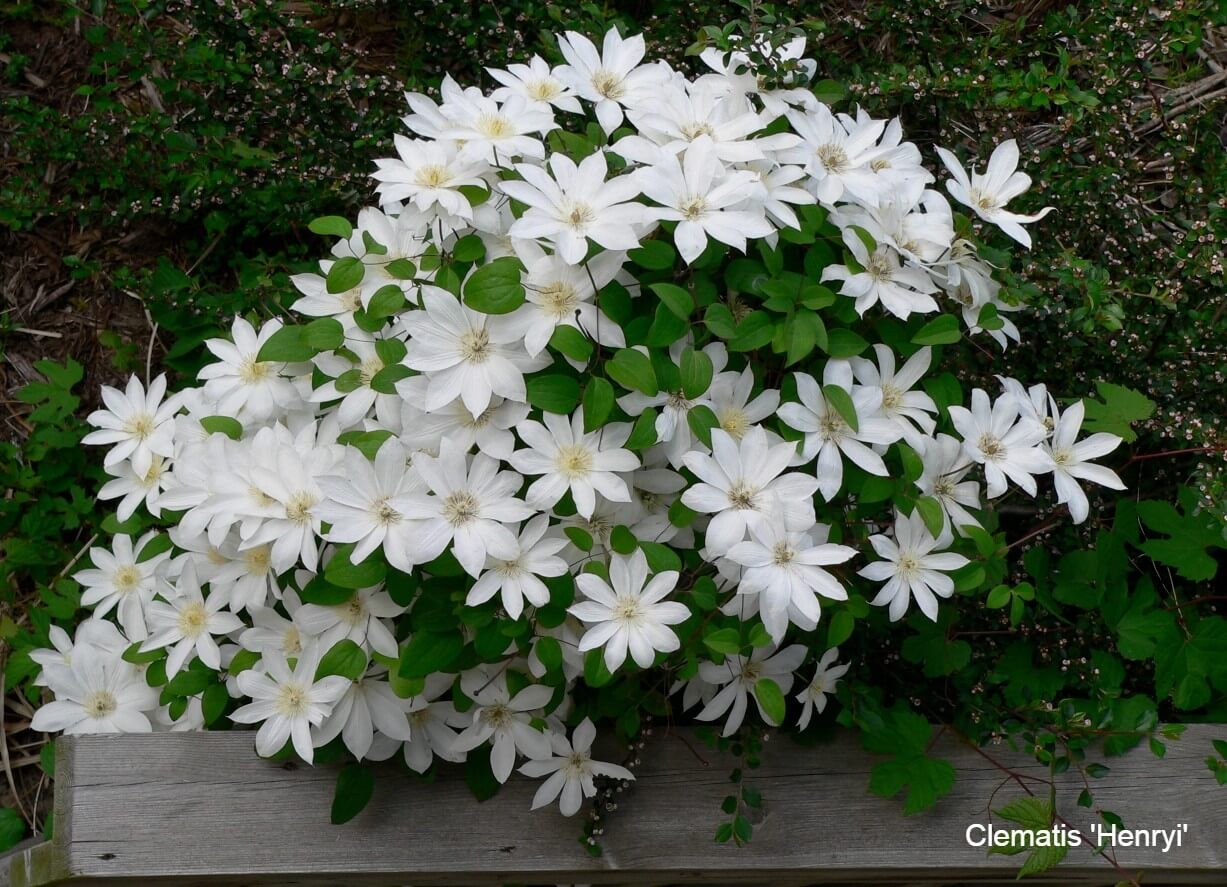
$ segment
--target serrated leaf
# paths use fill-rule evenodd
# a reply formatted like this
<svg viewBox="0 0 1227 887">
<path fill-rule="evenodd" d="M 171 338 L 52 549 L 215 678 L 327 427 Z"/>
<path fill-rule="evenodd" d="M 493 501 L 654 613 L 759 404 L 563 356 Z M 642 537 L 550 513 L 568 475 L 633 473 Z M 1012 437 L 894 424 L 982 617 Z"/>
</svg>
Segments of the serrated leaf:
<svg viewBox="0 0 1227 887">
<path fill-rule="evenodd" d="M 1141 393 L 1125 387 L 1105 382 L 1097 382 L 1096 387 L 1102 402 L 1091 399 L 1084 399 L 1085 412 L 1084 429 L 1089 432 L 1105 432 L 1117 435 L 1127 442 L 1133 442 L 1138 438 L 1131 426 L 1150 417 L 1154 413 L 1155 403 Z"/>
</svg>

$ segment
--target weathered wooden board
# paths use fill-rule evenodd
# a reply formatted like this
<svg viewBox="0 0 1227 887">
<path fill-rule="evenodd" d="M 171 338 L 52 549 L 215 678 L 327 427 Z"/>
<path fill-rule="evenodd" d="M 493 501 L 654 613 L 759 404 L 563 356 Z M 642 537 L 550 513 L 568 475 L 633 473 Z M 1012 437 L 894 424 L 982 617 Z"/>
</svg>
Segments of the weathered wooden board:
<svg viewBox="0 0 1227 887">
<path fill-rule="evenodd" d="M 591 859 L 577 841 L 583 822 L 548 811 L 528 812 L 536 781 L 515 776 L 495 799 L 478 806 L 455 770 L 424 786 L 392 768 L 381 774 L 372 803 L 356 820 L 339 827 L 328 822 L 335 772 L 329 768 L 286 767 L 258 759 L 249 732 L 65 738 L 58 746 L 54 841 L 18 855 L 12 867 L 11 887 L 66 883 L 98 885 L 395 885 L 537 883 L 949 884 L 1011 882 L 1022 859 L 990 855 L 964 841 L 968 825 L 988 822 L 988 804 L 999 806 L 1025 793 L 979 752 L 942 739 L 938 747 L 960 770 L 956 789 L 933 811 L 905 818 L 899 802 L 870 796 L 865 788 L 873 759 L 846 737 L 809 749 L 784 741 L 766 746 L 763 765 L 749 775 L 766 800 L 750 846 L 717 845 L 712 841 L 731 766 L 684 731 L 680 735 L 649 737 L 636 784 L 606 823 L 602 857 Z M 1117 862 L 1128 871 L 1145 870 L 1145 884 L 1227 884 L 1227 788 L 1218 786 L 1202 761 L 1225 727 L 1192 727 L 1160 762 L 1143 749 L 1113 761 L 1111 775 L 1094 783 L 1097 803 L 1122 815 L 1128 827 L 1165 829 L 1188 823 L 1180 845 L 1169 851 L 1117 848 Z M 1113 884 L 1121 878 L 1107 863 L 1079 847 L 1046 883 Z M 1089 812 L 1075 805 L 1081 781 L 1067 773 L 1058 796 L 1060 811 L 1080 828 L 1090 824 Z M 1028 758 L 997 749 L 990 753 L 1001 762 L 1036 776 L 1045 775 Z"/>
</svg>

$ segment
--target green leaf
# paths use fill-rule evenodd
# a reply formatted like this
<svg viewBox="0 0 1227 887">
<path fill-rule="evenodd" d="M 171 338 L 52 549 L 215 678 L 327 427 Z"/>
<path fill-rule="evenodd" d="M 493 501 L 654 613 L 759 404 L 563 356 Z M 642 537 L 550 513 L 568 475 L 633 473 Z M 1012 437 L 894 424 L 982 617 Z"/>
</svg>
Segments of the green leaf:
<svg viewBox="0 0 1227 887">
<path fill-rule="evenodd" d="M 676 252 L 670 244 L 662 240 L 650 240 L 643 243 L 640 247 L 630 250 L 627 254 L 630 261 L 648 270 L 666 270 L 673 266 L 676 256 Z"/>
<path fill-rule="evenodd" d="M 347 256 L 336 260 L 328 271 L 326 279 L 326 288 L 329 293 L 336 294 L 348 292 L 361 284 L 365 275 L 365 265 L 357 257 Z"/>
<path fill-rule="evenodd" d="M 590 378 L 585 387 L 582 402 L 584 413 L 584 432 L 591 432 L 603 425 L 611 414 L 615 401 L 615 397 L 612 385 L 604 378 L 594 376 Z"/>
<path fill-rule="evenodd" d="M 335 826 L 350 821 L 364 809 L 373 795 L 374 787 L 374 775 L 368 768 L 356 763 L 351 763 L 342 768 L 338 774 L 331 810 L 331 821 Z"/>
<path fill-rule="evenodd" d="M 277 330 L 261 347 L 257 355 L 257 362 L 298 362 L 310 360 L 318 352 L 307 343 L 303 326 L 289 325 Z"/>
<path fill-rule="evenodd" d="M 16 809 L 3 807 L 0 810 L 0 853 L 4 853 L 22 840 L 26 831 L 26 824 Z M 9 861 L 5 860 L 5 865 Z"/>
<path fill-rule="evenodd" d="M 614 356 L 606 365 L 606 371 L 611 378 L 629 390 L 637 390 L 650 396 L 656 394 L 659 390 L 655 373 L 650 360 L 647 355 L 635 349 L 625 348 L 616 352 Z"/>
<path fill-rule="evenodd" d="M 344 217 L 332 215 L 319 217 L 311 221 L 308 225 L 308 229 L 315 234 L 325 236 L 334 236 L 346 239 L 352 236 L 353 228 L 350 222 Z"/>
<path fill-rule="evenodd" d="M 561 646 L 557 639 L 547 636 L 542 636 L 537 638 L 535 645 L 535 650 L 538 658 L 547 671 L 556 671 L 561 668 L 563 660 Z"/>
<path fill-rule="evenodd" d="M 493 774 L 490 762 L 490 748 L 488 744 L 483 745 L 467 753 L 465 765 L 465 778 L 466 784 L 478 802 L 486 801 L 498 793 L 501 786 Z"/>
<path fill-rule="evenodd" d="M 839 610 L 832 617 L 828 626 L 827 643 L 828 647 L 838 646 L 846 641 L 853 633 L 855 622 L 853 615 L 848 610 Z"/>
<path fill-rule="evenodd" d="M 555 330 L 549 342 L 550 347 L 568 357 L 581 363 L 585 363 L 591 358 L 594 348 L 592 342 L 586 338 L 582 332 L 574 327 L 567 325 L 560 325 Z"/>
<path fill-rule="evenodd" d="M 525 302 L 525 292 L 521 282 L 521 266 L 519 260 L 513 257 L 502 257 L 476 269 L 464 284 L 464 301 L 469 307 L 487 314 L 501 315 L 513 311 Z"/>
<path fill-rule="evenodd" d="M 634 422 L 631 433 L 623 447 L 633 451 L 643 450 L 655 444 L 657 440 L 655 428 L 656 412 L 653 408 L 646 408 Z"/>
<path fill-rule="evenodd" d="M 303 335 L 305 343 L 315 352 L 330 351 L 338 348 L 344 343 L 344 330 L 340 322 L 333 317 L 315 319 L 303 327 Z"/>
<path fill-rule="evenodd" d="M 691 408 L 687 413 L 687 422 L 694 435 L 707 447 L 711 447 L 711 437 L 713 429 L 720 427 L 719 419 L 711 408 L 703 404 Z"/>
<path fill-rule="evenodd" d="M 653 321 L 648 331 L 645 342 L 649 346 L 657 348 L 665 348 L 680 340 L 687 334 L 689 327 L 686 320 L 679 317 L 666 306 L 662 304 L 656 309 Z"/>
<path fill-rule="evenodd" d="M 221 433 L 234 440 L 240 440 L 243 432 L 242 424 L 238 420 L 228 416 L 209 416 L 201 419 L 201 427 L 210 434 Z"/>
<path fill-rule="evenodd" d="M 668 283 L 657 283 L 649 285 L 649 289 L 660 298 L 663 305 L 677 317 L 683 320 L 688 320 L 695 307 L 693 298 L 688 291 L 676 285 Z"/>
<path fill-rule="evenodd" d="M 618 525 L 613 528 L 610 537 L 610 547 L 617 553 L 623 555 L 629 555 L 634 552 L 638 544 L 636 538 L 626 526 L 622 525 Z"/>
<path fill-rule="evenodd" d="M 741 648 L 740 636 L 738 630 L 730 627 L 712 631 L 703 636 L 703 644 L 714 652 L 729 655 L 737 654 Z"/>
<path fill-rule="evenodd" d="M 389 284 L 382 287 L 374 293 L 366 309 L 368 316 L 375 318 L 386 318 L 394 315 L 405 309 L 406 301 L 404 293 L 400 287 L 394 284 Z"/>
<path fill-rule="evenodd" d="M 452 255 L 455 260 L 462 262 L 476 262 L 485 256 L 486 251 L 484 242 L 477 234 L 469 234 L 459 239 L 452 248 Z"/>
<path fill-rule="evenodd" d="M 594 545 L 594 541 L 590 533 L 578 527 L 564 527 L 564 533 L 576 547 L 585 552 L 591 551 Z"/>
<path fill-rule="evenodd" d="M 1134 442 L 1137 437 L 1131 426 L 1150 417 L 1155 411 L 1155 403 L 1137 391 L 1107 382 L 1097 382 L 1096 387 L 1102 402 L 1090 399 L 1084 399 L 1085 412 L 1084 429 L 1089 432 L 1105 432 L 1115 434 L 1127 442 Z"/>
<path fill-rule="evenodd" d="M 926 529 L 935 537 L 940 536 L 945 524 L 945 516 L 939 501 L 933 497 L 925 495 L 919 497 L 916 501 L 916 506 L 919 510 Z"/>
<path fill-rule="evenodd" d="M 356 681 L 364 675 L 368 664 L 368 658 L 361 646 L 349 639 L 343 639 L 333 645 L 320 660 L 315 676 L 316 681 L 328 676 L 337 675 Z"/>
<path fill-rule="evenodd" d="M 459 658 L 464 645 L 463 637 L 456 631 L 418 631 L 402 649 L 398 670 L 399 675 L 406 678 L 425 677 L 435 672 L 447 672 Z"/>
<path fill-rule="evenodd" d="M 761 678 L 754 684 L 754 695 L 769 723 L 777 726 L 783 723 L 786 716 L 786 703 L 780 687 L 772 678 Z"/>
<path fill-rule="evenodd" d="M 589 687 L 598 688 L 607 684 L 613 679 L 605 663 L 602 649 L 598 648 L 586 652 L 584 658 L 584 680 Z"/>
<path fill-rule="evenodd" d="M 772 339 L 775 334 L 775 319 L 769 314 L 763 311 L 753 311 L 748 315 L 737 325 L 735 334 L 729 342 L 728 347 L 730 351 L 752 351 L 767 345 Z"/>
<path fill-rule="evenodd" d="M 848 391 L 838 385 L 823 385 L 822 391 L 827 401 L 847 424 L 855 434 L 859 429 L 859 422 L 854 403 Z"/>
<path fill-rule="evenodd" d="M 384 269 L 388 274 L 397 279 L 406 280 L 413 279 L 416 275 L 417 269 L 413 262 L 406 258 L 397 258 L 384 265 Z"/>
<path fill-rule="evenodd" d="M 696 399 L 707 391 L 712 381 L 714 370 L 712 360 L 705 352 L 687 348 L 682 353 L 680 363 L 681 386 L 684 395 L 689 399 Z"/>
<path fill-rule="evenodd" d="M 836 359 L 841 359 L 856 356 L 868 348 L 869 344 L 866 340 L 853 331 L 845 328 L 836 328 L 829 331 L 826 351 L 829 356 Z"/>
<path fill-rule="evenodd" d="M 649 541 L 640 541 L 637 546 L 644 552 L 650 570 L 654 573 L 669 571 L 680 571 L 682 567 L 681 557 L 669 546 Z"/>
<path fill-rule="evenodd" d="M 823 79 L 812 85 L 811 89 L 815 97 L 824 104 L 834 104 L 846 98 L 846 89 L 840 82 L 830 79 Z"/>
<path fill-rule="evenodd" d="M 1137 503 L 1137 513 L 1146 527 L 1158 533 L 1166 534 L 1169 538 L 1152 538 L 1142 543 L 1140 547 L 1149 556 L 1160 563 L 1174 568 L 1180 576 L 1193 581 L 1211 580 L 1217 574 L 1218 562 L 1209 550 L 1214 548 L 1225 549 L 1227 545 L 1222 524 L 1209 510 L 1199 510 L 1197 494 L 1187 488 L 1180 488 L 1179 499 L 1183 514 L 1170 503 L 1148 500 Z"/>
<path fill-rule="evenodd" d="M 937 345 L 952 344 L 959 341 L 962 337 L 959 321 L 952 315 L 942 314 L 920 328 L 911 339 L 912 343 L 919 345 Z"/>
<path fill-rule="evenodd" d="M 570 416 L 580 399 L 580 390 L 578 381 L 572 377 L 559 374 L 529 376 L 526 380 L 527 398 L 531 405 L 544 411 Z"/>
<path fill-rule="evenodd" d="M 353 545 L 340 545 L 324 570 L 324 578 L 333 585 L 352 590 L 370 588 L 384 581 L 387 571 L 387 567 L 379 551 L 374 552 L 358 565 L 350 562 L 350 554 L 353 550 Z"/>
</svg>

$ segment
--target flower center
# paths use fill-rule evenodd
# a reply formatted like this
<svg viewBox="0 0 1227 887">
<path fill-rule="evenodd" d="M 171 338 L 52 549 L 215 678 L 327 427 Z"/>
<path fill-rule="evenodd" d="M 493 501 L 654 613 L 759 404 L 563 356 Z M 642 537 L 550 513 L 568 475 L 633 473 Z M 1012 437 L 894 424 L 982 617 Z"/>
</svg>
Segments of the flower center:
<svg viewBox="0 0 1227 887">
<path fill-rule="evenodd" d="M 1073 459 L 1073 450 L 1066 448 L 1058 450 L 1053 453 L 1053 461 L 1059 466 L 1067 466 Z"/>
<path fill-rule="evenodd" d="M 665 406 L 674 410 L 685 412 L 690 410 L 693 405 L 691 401 L 685 397 L 684 393 L 680 392 L 670 392 L 666 395 L 665 402 Z"/>
<path fill-rule="evenodd" d="M 484 707 L 481 712 L 481 718 L 488 724 L 498 730 L 507 728 L 513 722 L 513 712 L 506 704 L 501 702 L 493 705 Z"/>
<path fill-rule="evenodd" d="M 291 624 L 286 630 L 282 639 L 282 652 L 288 656 L 294 656 L 300 653 L 302 649 L 301 635 L 296 625 Z"/>
<path fill-rule="evenodd" d="M 882 386 L 882 405 L 885 410 L 895 410 L 901 405 L 903 398 L 903 392 L 896 386 L 890 383 L 884 383 Z"/>
<path fill-rule="evenodd" d="M 203 602 L 191 602 L 179 612 L 178 627 L 182 635 L 186 638 L 194 638 L 198 636 L 205 630 L 208 619 L 208 614 Z"/>
<path fill-rule="evenodd" d="M 154 421 L 152 416 L 148 412 L 136 414 L 129 418 L 125 424 L 125 430 L 130 434 L 142 440 L 146 439 L 154 430 Z"/>
<path fill-rule="evenodd" d="M 112 581 L 117 591 L 124 594 L 134 591 L 141 582 L 142 576 L 139 570 L 133 565 L 125 565 L 118 568 L 113 575 Z"/>
<path fill-rule="evenodd" d="M 561 319 L 573 313 L 579 299 L 576 290 L 570 285 L 562 281 L 558 281 L 549 284 L 540 290 L 541 307 L 557 319 Z"/>
<path fill-rule="evenodd" d="M 356 626 L 365 622 L 367 618 L 367 610 L 364 601 L 360 595 L 356 594 L 345 603 L 342 616 L 346 623 L 351 626 Z"/>
<path fill-rule="evenodd" d="M 875 281 L 888 281 L 892 279 L 894 269 L 889 258 L 884 251 L 880 250 L 870 256 L 866 267 L 866 271 Z"/>
<path fill-rule="evenodd" d="M 785 566 L 791 563 L 796 556 L 797 552 L 785 541 L 780 541 L 775 544 L 772 550 L 772 557 L 773 563 L 777 566 Z"/>
<path fill-rule="evenodd" d="M 619 596 L 613 609 L 613 615 L 616 620 L 628 623 L 634 623 L 639 621 L 643 614 L 640 599 L 636 596 Z"/>
<path fill-rule="evenodd" d="M 761 663 L 753 660 L 747 660 L 743 665 L 741 671 L 741 678 L 745 681 L 751 683 L 757 682 L 762 672 Z"/>
<path fill-rule="evenodd" d="M 513 577 L 522 575 L 525 571 L 519 560 L 499 560 L 494 563 L 493 569 L 500 575 L 506 577 Z"/>
<path fill-rule="evenodd" d="M 468 490 L 459 490 L 448 495 L 444 501 L 443 516 L 454 527 L 464 526 L 476 519 L 479 513 L 479 504 L 476 498 Z"/>
<path fill-rule="evenodd" d="M 562 91 L 560 85 L 554 81 L 550 80 L 534 80 L 525 84 L 525 90 L 527 95 L 532 99 L 539 101 L 548 101 L 558 96 Z"/>
<path fill-rule="evenodd" d="M 706 210 L 706 199 L 700 196 L 690 198 L 683 203 L 680 209 L 685 219 L 692 221 L 702 217 Z"/>
<path fill-rule="evenodd" d="M 479 115 L 474 128 L 481 134 L 490 139 L 501 139 L 515 134 L 515 130 L 510 120 L 500 114 L 487 114 Z"/>
<path fill-rule="evenodd" d="M 949 497 L 953 495 L 954 489 L 954 482 L 948 478 L 944 477 L 937 480 L 934 485 L 934 494 L 941 497 Z"/>
<path fill-rule="evenodd" d="M 592 469 L 593 457 L 589 449 L 581 445 L 575 444 L 561 447 L 556 457 L 557 470 L 566 477 L 572 479 L 585 475 Z"/>
<path fill-rule="evenodd" d="M 491 350 L 489 334 L 483 329 L 471 329 L 460 338 L 459 347 L 460 353 L 463 360 L 477 365 L 483 363 L 489 358 Z"/>
<path fill-rule="evenodd" d="M 109 691 L 104 689 L 90 692 L 82 704 L 87 716 L 93 719 L 102 719 L 112 714 L 119 708 L 115 696 Z"/>
<path fill-rule="evenodd" d="M 753 510 L 757 508 L 755 500 L 758 490 L 742 482 L 738 482 L 729 489 L 727 495 L 728 500 L 733 507 L 740 510 Z"/>
<path fill-rule="evenodd" d="M 414 180 L 417 185 L 427 188 L 441 188 L 450 182 L 451 176 L 446 166 L 439 164 L 425 164 L 417 169 L 414 176 Z"/>
<path fill-rule="evenodd" d="M 298 491 L 291 496 L 285 506 L 286 518 L 291 521 L 298 524 L 306 524 L 310 519 L 310 509 L 315 505 L 315 498 L 309 493 L 305 491 Z"/>
<path fill-rule="evenodd" d="M 361 292 L 360 288 L 356 287 L 336 296 L 341 306 L 345 311 L 355 311 L 361 307 Z"/>
<path fill-rule="evenodd" d="M 832 143 L 819 145 L 816 151 L 817 156 L 828 173 L 838 173 L 847 171 L 849 159 L 846 152 L 842 146 Z"/>
<path fill-rule="evenodd" d="M 593 73 L 591 82 L 596 92 L 603 97 L 612 100 L 617 100 L 625 95 L 625 88 L 623 84 L 623 78 L 618 74 L 602 68 Z"/>
<path fill-rule="evenodd" d="M 994 460 L 1004 458 L 1007 452 L 1005 447 L 998 438 L 989 433 L 983 433 L 977 443 L 977 448 L 982 452 L 986 459 Z"/>
<path fill-rule="evenodd" d="M 309 706 L 309 695 L 306 687 L 298 683 L 287 683 L 280 686 L 275 703 L 278 713 L 285 717 L 293 719 L 305 716 Z"/>
<path fill-rule="evenodd" d="M 462 410 L 461 422 L 468 427 L 475 429 L 479 429 L 483 428 L 488 424 L 496 409 L 495 405 L 491 405 L 479 415 L 475 417 L 467 411 L 467 409 Z"/>
<path fill-rule="evenodd" d="M 912 554 L 904 552 L 901 556 L 897 565 L 897 574 L 908 579 L 914 579 L 919 573 L 921 568 L 919 560 Z"/>
<path fill-rule="evenodd" d="M 680 127 L 682 133 L 690 142 L 703 135 L 715 138 L 715 133 L 714 128 L 708 123 L 704 121 L 696 121 L 684 125 Z"/>
<path fill-rule="evenodd" d="M 376 356 L 365 359 L 360 368 L 360 381 L 363 386 L 369 387 L 375 375 L 384 368 L 384 363 Z"/>
<path fill-rule="evenodd" d="M 893 167 L 888 157 L 880 157 L 870 162 L 870 167 L 873 171 L 878 172 Z"/>
<path fill-rule="evenodd" d="M 580 202 L 572 202 L 564 214 L 565 221 L 572 227 L 576 229 L 584 229 L 595 220 L 595 212 L 588 204 Z"/>
<path fill-rule="evenodd" d="M 748 429 L 750 424 L 748 418 L 743 410 L 735 407 L 730 407 L 721 411 L 718 415 L 720 427 L 736 439 L 740 440 Z"/>
<path fill-rule="evenodd" d="M 997 205 L 995 196 L 980 189 L 973 188 L 970 195 L 972 203 L 980 210 L 989 211 L 995 209 Z"/>
<path fill-rule="evenodd" d="M 819 432 L 825 440 L 834 441 L 838 441 L 844 437 L 849 428 L 845 421 L 835 411 L 829 411 L 819 422 L 820 427 Z"/>
<path fill-rule="evenodd" d="M 270 546 L 266 545 L 248 550 L 244 555 L 244 560 L 248 573 L 256 575 L 260 575 L 266 573 L 270 565 L 271 551 Z"/>
<path fill-rule="evenodd" d="M 384 496 L 374 502 L 372 509 L 376 522 L 381 525 L 386 526 L 392 525 L 398 523 L 402 518 L 401 514 L 389 505 L 387 500 L 390 497 Z"/>
<path fill-rule="evenodd" d="M 587 774 L 590 757 L 587 753 L 579 752 L 572 752 L 568 757 L 566 762 L 562 768 L 571 778 L 579 778 Z"/>
<path fill-rule="evenodd" d="M 271 373 L 270 363 L 257 361 L 255 354 L 244 357 L 238 368 L 237 374 L 243 383 L 251 385 L 260 383 Z"/>
</svg>

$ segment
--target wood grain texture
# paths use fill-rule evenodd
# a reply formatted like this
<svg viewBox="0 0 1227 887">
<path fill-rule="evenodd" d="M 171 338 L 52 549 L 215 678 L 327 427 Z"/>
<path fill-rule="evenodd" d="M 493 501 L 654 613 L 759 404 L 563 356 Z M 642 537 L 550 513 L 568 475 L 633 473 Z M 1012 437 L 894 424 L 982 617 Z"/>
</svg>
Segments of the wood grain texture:
<svg viewBox="0 0 1227 887">
<path fill-rule="evenodd" d="M 590 858 L 577 841 L 583 823 L 548 810 L 528 812 L 537 781 L 515 776 L 492 801 L 476 804 L 457 769 L 448 769 L 432 784 L 422 784 L 394 767 L 380 773 L 371 805 L 343 827 L 328 823 L 335 770 L 273 764 L 254 755 L 251 732 L 61 738 L 58 746 L 54 842 L 15 860 L 10 887 L 64 883 L 103 885 L 396 885 L 538 883 L 950 884 L 1012 882 L 1022 857 L 991 856 L 964 843 L 968 824 L 988 821 L 988 803 L 998 807 L 1026 793 L 980 753 L 943 738 L 936 747 L 959 771 L 956 788 L 935 810 L 905 818 L 898 801 L 873 797 L 865 790 L 873 759 L 845 735 L 826 745 L 804 748 L 785 740 L 767 744 L 762 765 L 747 777 L 766 799 L 751 845 L 741 848 L 712 842 L 732 765 L 684 732 L 649 737 L 634 785 L 607 821 L 601 858 Z M 1121 815 L 1130 828 L 1166 828 L 1188 822 L 1181 846 L 1166 854 L 1153 849 L 1116 849 L 1117 861 L 1129 871 L 1145 870 L 1145 884 L 1227 884 L 1227 794 L 1204 765 L 1211 739 L 1227 734 L 1224 726 L 1191 727 L 1160 761 L 1143 748 L 1111 761 L 1111 774 L 1094 783 L 1096 803 Z M 1086 848 L 1076 848 L 1046 883 L 1114 884 L 1120 877 Z M 1059 811 L 1080 828 L 1090 824 L 1089 812 L 1075 805 L 1082 781 L 1067 773 L 1058 792 Z M 992 756 L 1035 777 L 1046 774 L 1025 757 L 999 749 Z"/>
</svg>

